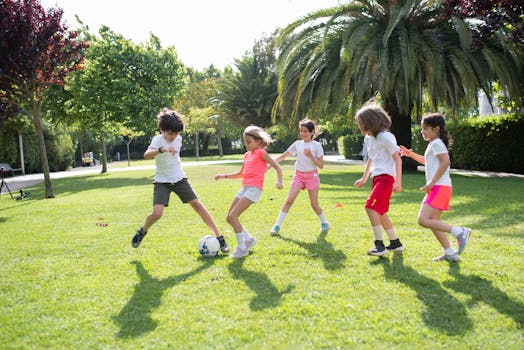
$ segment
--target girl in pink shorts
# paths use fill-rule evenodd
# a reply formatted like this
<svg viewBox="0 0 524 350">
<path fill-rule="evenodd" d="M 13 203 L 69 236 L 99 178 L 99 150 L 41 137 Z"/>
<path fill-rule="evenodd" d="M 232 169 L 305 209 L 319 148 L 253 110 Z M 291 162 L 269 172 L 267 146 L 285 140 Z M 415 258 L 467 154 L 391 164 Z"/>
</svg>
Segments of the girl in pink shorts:
<svg viewBox="0 0 524 350">
<path fill-rule="evenodd" d="M 315 135 L 315 126 L 314 122 L 308 119 L 304 119 L 299 122 L 299 130 L 300 140 L 295 141 L 284 153 L 275 159 L 278 164 L 289 156 L 296 155 L 295 170 L 295 174 L 292 181 L 288 196 L 279 214 L 276 222 L 270 232 L 273 235 L 277 235 L 285 218 L 298 195 L 301 190 L 307 190 L 311 206 L 318 217 L 321 225 L 321 232 L 326 233 L 330 227 L 322 209 L 319 205 L 318 198 L 318 193 L 320 182 L 317 168 L 323 169 L 324 164 L 323 159 L 324 153 L 321 144 L 313 139 Z"/>
<path fill-rule="evenodd" d="M 440 221 L 441 213 L 449 209 L 449 205 L 452 193 L 452 185 L 449 173 L 450 165 L 450 160 L 447 147 L 449 138 L 445 126 L 444 116 L 439 113 L 433 113 L 423 117 L 421 122 L 423 139 L 429 141 L 424 156 L 418 154 L 403 146 L 400 146 L 402 156 L 410 157 L 425 166 L 425 172 L 426 184 L 419 189 L 425 193 L 418 216 L 418 221 L 419 225 L 431 229 L 436 238 L 442 246 L 443 254 L 433 259 L 435 261 L 458 261 L 460 255 L 463 251 L 471 235 L 470 228 L 452 226 Z M 458 244 L 458 249 L 456 250 L 452 247 L 445 233 L 450 233 L 457 238 Z"/>
</svg>

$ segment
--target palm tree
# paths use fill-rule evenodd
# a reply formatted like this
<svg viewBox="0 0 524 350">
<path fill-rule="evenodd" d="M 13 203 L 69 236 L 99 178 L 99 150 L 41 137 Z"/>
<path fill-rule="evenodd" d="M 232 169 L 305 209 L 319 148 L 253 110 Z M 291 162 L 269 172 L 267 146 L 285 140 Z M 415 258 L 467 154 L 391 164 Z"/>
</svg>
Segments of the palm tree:
<svg viewBox="0 0 524 350">
<path fill-rule="evenodd" d="M 442 0 L 353 0 L 346 4 L 312 13 L 287 26 L 281 33 L 277 71 L 279 78 L 279 94 L 273 111 L 274 115 L 290 116 L 291 123 L 302 117 L 307 111 L 317 109 L 335 110 L 349 101 L 351 115 L 356 108 L 369 99 L 379 95 L 384 107 L 392 117 L 392 131 L 396 134 L 399 144 L 411 146 L 411 114 L 415 111 L 420 111 L 423 93 L 427 92 L 431 96 L 433 108 L 437 109 L 440 102 L 456 108 L 461 103 L 475 101 L 478 88 L 490 93 L 492 81 L 500 81 L 514 97 L 522 97 L 522 53 L 501 38 L 494 36 L 478 50 L 471 50 L 471 24 L 461 19 L 443 17 Z"/>
</svg>

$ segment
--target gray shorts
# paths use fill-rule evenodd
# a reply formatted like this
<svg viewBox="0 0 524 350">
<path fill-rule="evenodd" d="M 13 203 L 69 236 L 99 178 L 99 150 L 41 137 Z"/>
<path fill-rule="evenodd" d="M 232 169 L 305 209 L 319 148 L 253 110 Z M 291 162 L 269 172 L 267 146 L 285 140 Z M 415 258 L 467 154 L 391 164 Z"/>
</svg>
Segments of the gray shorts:
<svg viewBox="0 0 524 350">
<path fill-rule="evenodd" d="M 175 192 L 183 203 L 187 203 L 193 200 L 198 198 L 196 194 L 193 190 L 187 179 L 188 178 L 184 178 L 178 182 L 174 183 L 154 183 L 154 192 L 153 205 L 160 205 L 168 206 L 171 192 Z"/>
<path fill-rule="evenodd" d="M 246 198 L 250 200 L 254 203 L 258 202 L 260 198 L 262 193 L 262 189 L 252 186 L 243 186 L 238 192 L 235 197 L 238 198 Z"/>
</svg>

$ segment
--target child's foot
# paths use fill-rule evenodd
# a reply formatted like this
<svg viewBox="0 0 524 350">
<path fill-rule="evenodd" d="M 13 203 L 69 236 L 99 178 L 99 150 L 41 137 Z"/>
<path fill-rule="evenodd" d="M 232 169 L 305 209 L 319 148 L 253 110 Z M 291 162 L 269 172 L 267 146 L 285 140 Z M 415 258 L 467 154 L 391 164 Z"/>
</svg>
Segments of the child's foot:
<svg viewBox="0 0 524 350">
<path fill-rule="evenodd" d="M 143 230 L 143 227 L 140 227 L 132 239 L 132 246 L 133 248 L 137 248 L 140 244 L 143 239 L 147 233 L 147 232 Z"/>
<path fill-rule="evenodd" d="M 256 244 L 257 240 L 253 237 L 249 236 L 251 237 L 245 239 L 245 245 L 246 247 L 245 249 L 248 253 L 252 247 Z"/>
<path fill-rule="evenodd" d="M 446 261 L 455 262 L 460 260 L 460 257 L 458 253 L 453 253 L 455 254 L 447 255 L 449 254 L 444 254 L 433 259 L 434 262 L 442 261 Z"/>
<path fill-rule="evenodd" d="M 280 226 L 276 225 L 274 225 L 270 232 L 271 235 L 277 235 L 279 234 Z"/>
<path fill-rule="evenodd" d="M 470 237 L 472 232 L 471 229 L 467 228 L 463 228 L 462 231 L 462 233 L 457 236 L 458 248 L 458 249 L 457 253 L 460 254 L 463 252 Z"/>
<path fill-rule="evenodd" d="M 389 243 L 391 244 L 384 248 L 388 251 L 399 252 L 401 252 L 405 250 L 405 246 L 403 246 L 399 239 L 397 239 L 392 241 Z"/>
<path fill-rule="evenodd" d="M 321 233 L 325 233 L 329 231 L 330 227 L 329 223 L 325 222 L 327 223 L 321 223 Z"/>
<path fill-rule="evenodd" d="M 249 251 L 241 248 L 237 247 L 232 254 L 229 255 L 233 258 L 241 258 L 247 256 L 249 253 Z"/>
<path fill-rule="evenodd" d="M 382 256 L 386 254 L 388 252 L 384 246 L 382 241 L 375 240 L 375 244 L 367 253 L 368 255 L 377 256 Z"/>
<path fill-rule="evenodd" d="M 220 244 L 220 249 L 222 253 L 226 254 L 230 252 L 230 249 L 225 240 L 224 236 L 221 236 L 217 238 Z"/>
</svg>

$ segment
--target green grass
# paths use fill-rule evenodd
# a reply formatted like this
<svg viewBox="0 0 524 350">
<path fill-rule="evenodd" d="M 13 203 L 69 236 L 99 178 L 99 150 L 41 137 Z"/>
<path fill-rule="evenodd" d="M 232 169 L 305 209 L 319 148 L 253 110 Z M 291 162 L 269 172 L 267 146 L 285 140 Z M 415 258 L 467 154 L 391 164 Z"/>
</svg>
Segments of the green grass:
<svg viewBox="0 0 524 350">
<path fill-rule="evenodd" d="M 4 195 L 0 196 L 0 230 L 3 239 L 0 254 L 0 342 L 3 348 L 45 348 L 60 349 L 141 348 L 300 349 L 396 348 L 429 349 L 522 349 L 524 345 L 524 249 L 524 181 L 519 179 L 478 178 L 453 175 L 455 189 L 451 211 L 443 215 L 446 222 L 474 227 L 474 235 L 459 263 L 434 263 L 430 259 L 440 253 L 439 245 L 428 230 L 417 226 L 417 213 L 422 195 L 417 189 L 424 181 L 422 173 L 406 173 L 403 180 L 404 192 L 393 196 L 390 215 L 407 250 L 401 255 L 391 254 L 384 258 L 367 257 L 365 253 L 372 244 L 372 235 L 363 205 L 370 188 L 360 190 L 351 186 L 364 170 L 361 166 L 328 165 L 321 173 L 320 202 L 332 227 L 327 235 L 320 234 L 318 220 L 309 206 L 306 193 L 301 193 L 281 229 L 282 237 L 270 237 L 268 233 L 285 198 L 293 170 L 290 162 L 284 162 L 285 190 L 274 189 L 275 171 L 268 172 L 263 198 L 242 215 L 241 220 L 258 241 L 250 256 L 237 261 L 225 256 L 209 259 L 199 258 L 195 243 L 209 231 L 191 209 L 173 196 L 163 218 L 152 228 L 138 250 L 131 248 L 130 239 L 151 209 L 153 170 L 118 172 L 53 180 L 55 199 L 43 200 L 43 184 L 29 189 L 31 197 L 17 202 Z M 238 170 L 239 164 L 185 167 L 189 180 L 234 249 L 234 235 L 225 219 L 229 205 L 240 185 L 238 180 L 213 181 L 214 173 Z"/>
</svg>

